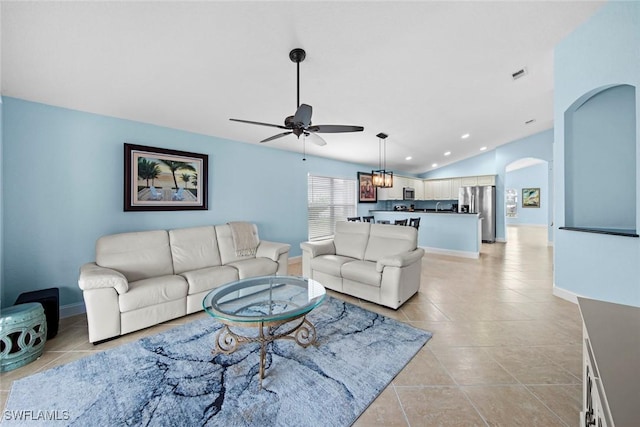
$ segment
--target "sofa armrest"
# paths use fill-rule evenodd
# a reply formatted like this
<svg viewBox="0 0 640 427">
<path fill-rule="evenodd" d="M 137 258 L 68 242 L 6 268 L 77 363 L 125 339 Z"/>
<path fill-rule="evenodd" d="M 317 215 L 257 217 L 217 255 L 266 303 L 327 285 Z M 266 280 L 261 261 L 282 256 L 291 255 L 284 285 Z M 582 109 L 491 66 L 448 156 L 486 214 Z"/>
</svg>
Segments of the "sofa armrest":
<svg viewBox="0 0 640 427">
<path fill-rule="evenodd" d="M 412 264 L 416 262 L 422 258 L 425 252 L 423 248 L 418 248 L 410 252 L 406 252 L 391 256 L 386 257 L 381 259 L 376 262 L 376 269 L 378 272 L 382 272 L 385 266 L 389 266 L 402 268 Z"/>
<path fill-rule="evenodd" d="M 323 255 L 334 255 L 336 252 L 333 238 L 328 240 L 324 240 L 311 242 L 301 242 L 300 246 L 303 252 L 308 252 L 312 258 Z"/>
<path fill-rule="evenodd" d="M 265 257 L 277 262 L 281 254 L 288 253 L 291 245 L 287 244 L 267 241 L 261 240 L 257 248 L 256 257 Z"/>
<path fill-rule="evenodd" d="M 127 280 L 123 274 L 115 270 L 103 267 L 101 267 L 94 263 L 87 263 L 80 267 L 80 274 L 78 282 L 79 287 L 84 291 L 92 289 L 107 288 L 115 288 L 118 294 L 123 294 L 127 292 L 129 288 Z"/>
</svg>

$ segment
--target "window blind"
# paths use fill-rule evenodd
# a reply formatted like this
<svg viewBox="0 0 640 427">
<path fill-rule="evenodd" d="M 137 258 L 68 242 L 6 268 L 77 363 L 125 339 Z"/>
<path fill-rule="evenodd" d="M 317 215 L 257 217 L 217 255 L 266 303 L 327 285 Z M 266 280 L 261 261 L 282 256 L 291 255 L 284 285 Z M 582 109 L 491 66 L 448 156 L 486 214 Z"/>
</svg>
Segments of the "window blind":
<svg viewBox="0 0 640 427">
<path fill-rule="evenodd" d="M 357 181 L 355 180 L 337 178 L 320 176 L 308 175 L 308 226 L 309 240 L 317 240 L 331 237 L 335 231 L 335 225 L 337 221 L 346 221 L 347 217 L 355 216 L 357 211 Z"/>
</svg>

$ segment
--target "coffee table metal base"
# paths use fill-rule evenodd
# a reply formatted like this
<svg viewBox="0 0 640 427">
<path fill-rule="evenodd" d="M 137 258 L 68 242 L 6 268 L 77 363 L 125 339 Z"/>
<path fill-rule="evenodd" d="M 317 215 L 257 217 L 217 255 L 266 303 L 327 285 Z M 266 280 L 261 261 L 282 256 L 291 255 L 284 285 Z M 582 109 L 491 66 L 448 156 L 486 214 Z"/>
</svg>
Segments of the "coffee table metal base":
<svg viewBox="0 0 640 427">
<path fill-rule="evenodd" d="M 288 339 L 293 340 L 299 345 L 305 348 L 316 343 L 317 337 L 314 325 L 303 315 L 297 318 L 274 322 L 260 322 L 252 324 L 245 324 L 233 323 L 225 324 L 217 333 L 215 339 L 215 347 L 212 351 L 212 355 L 223 354 L 230 354 L 236 351 L 241 344 L 255 342 L 260 343 L 259 386 L 262 387 L 262 380 L 264 377 L 265 369 L 266 349 L 268 344 L 278 339 Z M 230 326 L 240 326 L 244 327 L 253 326 L 258 326 L 258 336 L 251 337 L 239 334 L 231 330 Z M 294 326 L 286 327 L 283 331 L 279 331 L 280 327 L 292 322 Z"/>
</svg>

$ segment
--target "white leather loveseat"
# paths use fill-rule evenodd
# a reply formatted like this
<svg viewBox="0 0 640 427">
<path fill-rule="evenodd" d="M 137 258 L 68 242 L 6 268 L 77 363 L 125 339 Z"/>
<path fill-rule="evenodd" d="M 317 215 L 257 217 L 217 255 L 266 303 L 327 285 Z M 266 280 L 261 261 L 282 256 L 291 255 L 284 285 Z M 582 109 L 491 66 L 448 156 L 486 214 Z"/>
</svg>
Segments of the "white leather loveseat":
<svg viewBox="0 0 640 427">
<path fill-rule="evenodd" d="M 337 222 L 334 239 L 301 243 L 303 275 L 318 281 L 327 288 L 359 298 L 396 309 L 417 292 L 420 286 L 421 264 L 424 250 L 417 247 L 417 229 L 409 226 L 374 224 L 363 222 Z"/>
<path fill-rule="evenodd" d="M 290 245 L 259 240 L 257 227 L 253 224 L 249 227 L 258 247 L 250 253 L 236 251 L 231 226 L 223 225 L 126 233 L 103 236 L 96 242 L 96 261 L 81 266 L 78 284 L 83 291 L 88 321 L 89 341 L 94 343 L 144 328 L 201 310 L 203 298 L 211 289 L 236 280 L 263 275 L 286 275 L 288 270 L 288 258 Z"/>
</svg>

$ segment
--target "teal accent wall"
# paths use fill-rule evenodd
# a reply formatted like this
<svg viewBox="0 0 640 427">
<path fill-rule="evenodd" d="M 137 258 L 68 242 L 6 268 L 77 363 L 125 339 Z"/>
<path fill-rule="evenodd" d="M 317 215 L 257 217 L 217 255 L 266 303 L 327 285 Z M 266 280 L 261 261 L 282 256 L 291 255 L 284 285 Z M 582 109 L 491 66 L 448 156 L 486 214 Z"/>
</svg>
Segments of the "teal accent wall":
<svg viewBox="0 0 640 427">
<path fill-rule="evenodd" d="M 499 146 L 494 150 L 438 169 L 421 175 L 422 178 L 430 179 L 480 175 L 496 175 L 496 236 L 498 240 L 504 241 L 506 237 L 505 206 L 504 194 L 505 188 L 506 166 L 517 160 L 529 157 L 546 161 L 549 165 L 549 170 L 553 171 L 553 143 L 554 133 L 552 128 L 527 137 Z M 549 200 L 553 200 L 553 177 L 550 171 L 548 182 L 550 194 Z M 553 241 L 552 227 L 549 227 L 548 234 L 549 241 Z M 553 212 L 553 207 L 550 202 L 547 212 Z"/>
<path fill-rule="evenodd" d="M 636 94 L 635 105 L 636 124 L 640 110 L 637 92 L 640 85 L 640 2 L 608 2 L 595 13 L 591 18 L 557 45 L 554 52 L 554 102 L 555 142 L 554 148 L 556 192 L 554 198 L 556 220 L 554 260 L 554 284 L 557 292 L 631 305 L 640 306 L 640 239 L 636 238 L 560 230 L 556 227 L 566 225 L 565 210 L 566 191 L 565 174 L 565 113 L 575 103 L 607 88 L 624 84 L 634 86 Z M 594 168 L 593 173 L 602 176 L 615 175 L 616 164 Z M 636 125 L 635 133 L 635 163 L 638 164 L 640 131 Z M 638 224 L 638 185 L 635 189 L 635 223 Z M 581 145 L 579 140 L 573 150 L 589 150 L 588 144 Z M 635 183 L 640 179 L 636 170 Z M 621 182 L 619 187 L 624 189 L 625 183 Z"/>
<path fill-rule="evenodd" d="M 80 265 L 95 260 L 95 242 L 101 235 L 140 230 L 164 229 L 225 223 L 229 221 L 248 221 L 257 223 L 261 239 L 291 243 L 291 256 L 300 256 L 300 242 L 307 240 L 307 174 L 314 174 L 357 179 L 357 171 L 369 171 L 372 167 L 309 156 L 304 162 L 300 153 L 279 150 L 263 145 L 254 145 L 131 121 L 113 118 L 5 97 L 2 113 L 3 120 L 2 197 L 3 214 L 2 259 L 3 306 L 11 305 L 20 292 L 59 286 L 62 305 L 78 303 L 83 299 L 77 281 Z M 209 154 L 209 211 L 155 212 L 123 212 L 123 146 L 124 142 L 156 147 Z M 358 215 L 366 215 L 372 204 L 359 204 Z"/>
<path fill-rule="evenodd" d="M 521 225 L 542 225 L 547 226 L 549 223 L 549 185 L 548 187 L 549 175 L 548 165 L 546 162 L 519 169 L 506 173 L 505 184 L 505 191 L 508 189 L 516 189 L 518 196 L 517 218 L 512 218 L 506 217 L 506 225 L 516 224 Z M 540 188 L 540 208 L 523 208 L 522 203 L 522 188 Z"/>
</svg>

